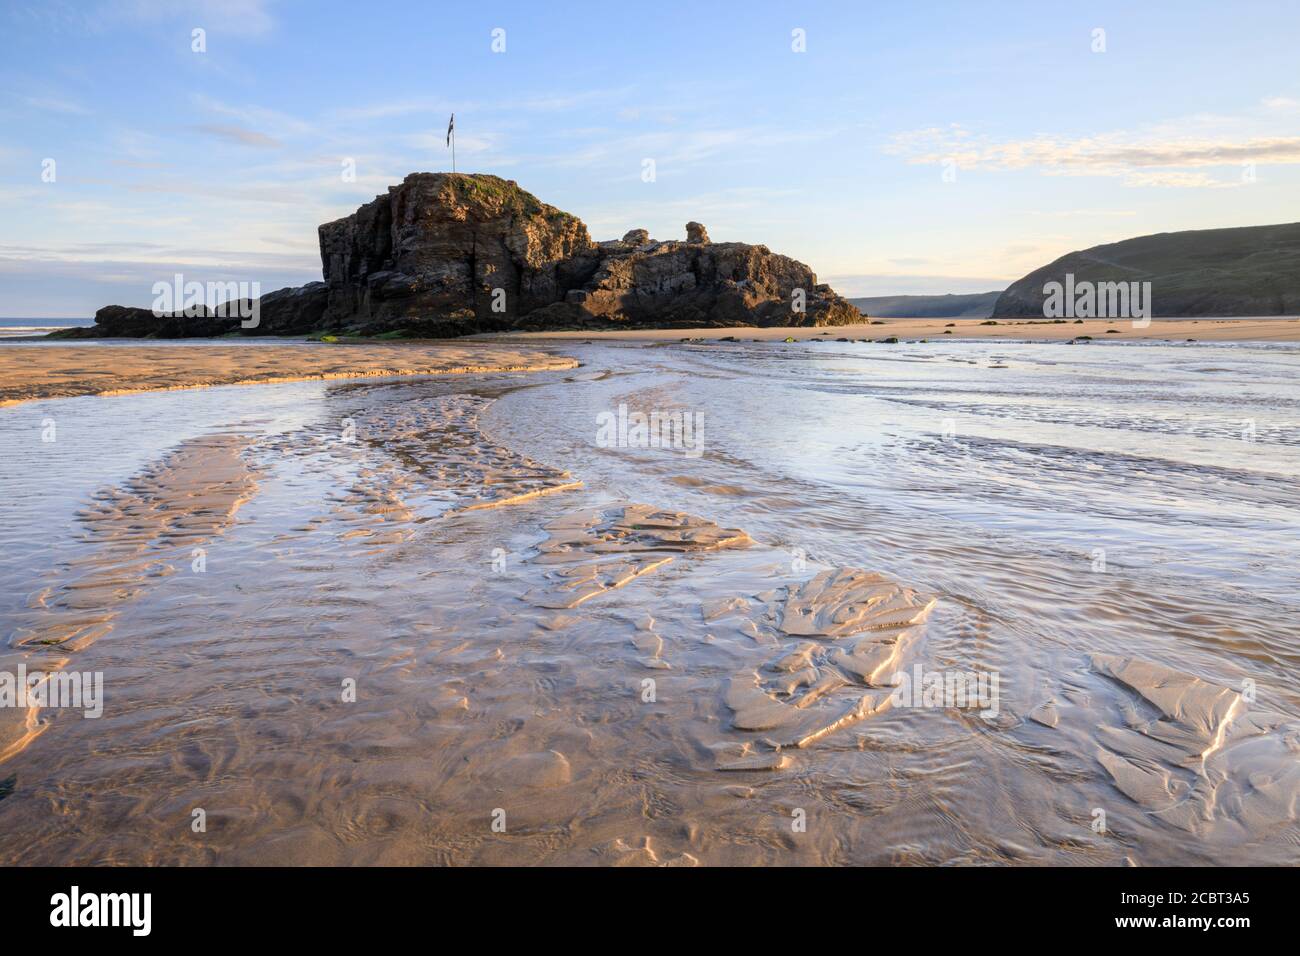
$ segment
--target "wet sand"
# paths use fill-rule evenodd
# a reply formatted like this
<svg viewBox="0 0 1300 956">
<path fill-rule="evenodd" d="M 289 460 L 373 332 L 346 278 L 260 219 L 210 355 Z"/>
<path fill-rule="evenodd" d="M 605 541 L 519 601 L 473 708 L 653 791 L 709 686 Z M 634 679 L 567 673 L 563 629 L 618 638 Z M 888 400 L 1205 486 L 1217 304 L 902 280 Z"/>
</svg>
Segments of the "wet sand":
<svg viewBox="0 0 1300 956">
<path fill-rule="evenodd" d="M 0 344 L 0 406 L 37 399 L 95 395 L 117 395 L 141 391 L 372 377 L 434 375 L 572 368 L 576 362 L 518 348 L 447 343 L 333 344 L 303 342 L 283 345 L 262 343 L 157 345 L 121 344 Z"/>
<path fill-rule="evenodd" d="M 1288 527 L 1295 522 L 1295 350 L 1174 347 L 1098 350 L 968 344 L 947 354 L 853 346 L 613 345 L 571 349 L 583 368 L 516 374 L 286 385 L 50 403 L 68 436 L 42 446 L 39 417 L 18 406 L 0 417 L 25 464 L 3 476 L 7 507 L 0 571 L 11 604 L 0 671 L 103 672 L 107 699 L 99 720 L 64 709 L 0 709 L 0 863 L 277 864 L 1224 864 L 1300 862 L 1300 697 L 1288 677 L 1300 663 Z M 220 426 L 176 438 L 118 481 L 78 482 L 107 447 L 106 424 L 146 408 L 165 431 L 204 402 L 224 411 Z M 597 414 L 618 406 L 706 411 L 704 453 L 595 444 Z M 897 676 L 923 673 L 999 675 L 1001 696 L 989 710 L 893 694 Z M 276 395 L 303 414 L 282 423 L 269 406 Z M 1250 414 L 1258 435 L 1244 444 L 1237 416 Z"/>
<path fill-rule="evenodd" d="M 1132 340 L 1300 342 L 1300 317 L 1250 319 L 1156 319 L 1144 328 L 1136 328 L 1131 320 L 1067 320 L 1063 325 L 1044 320 L 1002 319 L 991 325 L 988 320 L 953 318 L 916 319 L 908 318 L 886 318 L 858 324 L 820 328 L 775 327 L 771 328 L 746 327 L 648 330 L 639 329 L 524 333 L 479 338 L 503 340 L 678 342 L 685 338 L 711 341 L 731 337 L 748 341 L 771 342 L 792 338 L 798 341 L 825 339 L 877 340 L 893 336 L 908 339 L 958 339 L 1037 341 L 1049 342 L 1064 341 L 1086 335 L 1096 339 Z"/>
</svg>

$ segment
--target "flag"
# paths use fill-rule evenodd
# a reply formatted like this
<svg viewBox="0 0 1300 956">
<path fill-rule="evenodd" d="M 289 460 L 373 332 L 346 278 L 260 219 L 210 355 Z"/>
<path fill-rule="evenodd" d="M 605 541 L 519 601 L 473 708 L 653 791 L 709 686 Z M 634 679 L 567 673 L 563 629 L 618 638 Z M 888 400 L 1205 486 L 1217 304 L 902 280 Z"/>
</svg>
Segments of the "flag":
<svg viewBox="0 0 1300 956">
<path fill-rule="evenodd" d="M 452 113 L 448 124 L 447 132 L 446 145 L 450 145 L 451 138 L 454 131 L 454 113 Z"/>
</svg>

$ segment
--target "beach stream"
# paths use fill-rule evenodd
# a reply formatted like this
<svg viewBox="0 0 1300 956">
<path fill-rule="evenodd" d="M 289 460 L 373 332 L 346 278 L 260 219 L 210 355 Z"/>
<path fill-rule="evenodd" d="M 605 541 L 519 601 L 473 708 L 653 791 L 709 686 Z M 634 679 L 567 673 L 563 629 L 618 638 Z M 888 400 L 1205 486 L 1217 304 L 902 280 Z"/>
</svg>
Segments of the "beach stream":
<svg viewBox="0 0 1300 956">
<path fill-rule="evenodd" d="M 583 362 L 578 370 L 259 385 L 27 402 L 0 410 L 0 672 L 102 675 L 102 716 L 73 707 L 0 707 L 0 860 L 3 864 L 1295 864 L 1300 862 L 1300 347 L 1276 344 L 851 343 L 577 344 L 546 346 Z M 676 440 L 648 448 L 635 424 L 652 411 Z"/>
</svg>

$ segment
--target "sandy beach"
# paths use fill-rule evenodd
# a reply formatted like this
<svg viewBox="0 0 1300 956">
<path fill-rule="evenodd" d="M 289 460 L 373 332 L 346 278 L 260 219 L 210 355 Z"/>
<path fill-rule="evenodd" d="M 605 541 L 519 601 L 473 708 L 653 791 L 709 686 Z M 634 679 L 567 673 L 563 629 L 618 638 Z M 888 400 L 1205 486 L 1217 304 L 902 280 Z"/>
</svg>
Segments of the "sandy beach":
<svg viewBox="0 0 1300 956">
<path fill-rule="evenodd" d="M 1127 323 L 1096 320 L 1061 325 L 1037 321 L 1000 320 L 995 326 L 968 319 L 888 319 L 831 328 L 757 327 L 572 331 L 484 335 L 450 340 L 383 343 L 266 342 L 145 344 L 134 341 L 66 345 L 31 341 L 0 344 L 0 406 L 37 399 L 249 384 L 378 377 L 556 370 L 576 367 L 572 358 L 519 347 L 529 341 L 570 343 L 592 341 L 659 342 L 738 340 L 764 342 L 827 340 L 874 341 L 894 337 L 905 340 L 1002 340 L 1057 343 L 1086 336 L 1106 341 L 1300 342 L 1300 318 L 1256 319 L 1158 320 L 1139 330 Z"/>
<path fill-rule="evenodd" d="M 681 343 L 676 329 L 649 342 L 562 340 L 556 356 L 518 344 L 21 346 L 6 351 L 6 395 L 71 397 L 0 410 L 5 516 L 0 544 L 1 672 L 103 680 L 100 717 L 42 701 L 0 712 L 0 862 L 159 864 L 1153 864 L 1294 863 L 1300 786 L 1294 752 L 1300 700 L 1287 676 L 1297 664 L 1293 528 L 1300 470 L 1293 459 L 1296 350 L 1280 343 L 1065 346 L 1059 342 L 871 343 Z M 642 411 L 694 427 L 650 436 L 602 426 Z M 969 698 L 920 693 L 932 675 L 966 681 Z M 131 393 L 88 403 L 93 384 Z M 188 827 L 195 806 L 207 812 L 206 834 Z M 198 388 L 231 380 L 264 382 L 249 388 Z"/>
<path fill-rule="evenodd" d="M 752 341 L 781 341 L 789 337 L 799 341 L 817 338 L 875 340 L 890 337 L 934 340 L 939 338 L 1057 342 L 1085 336 L 1120 340 L 1167 341 L 1262 341 L 1289 342 L 1300 341 L 1300 317 L 1273 318 L 1152 320 L 1146 328 L 1135 328 L 1131 320 L 1087 320 L 1057 324 L 1047 320 L 938 318 L 932 319 L 886 318 L 856 324 L 821 328 L 743 326 L 727 328 L 677 329 L 639 329 L 521 333 L 504 336 L 479 336 L 486 339 L 528 340 L 535 339 L 677 342 L 684 338 L 714 340 L 731 337 Z"/>
<path fill-rule="evenodd" d="M 334 344 L 304 342 L 288 344 L 243 343 L 222 345 L 203 342 L 163 345 L 128 343 L 61 345 L 42 343 L 0 345 L 0 406 L 37 399 L 235 385 L 397 376 L 441 375 L 573 368 L 575 361 L 531 350 L 466 343 Z"/>
</svg>

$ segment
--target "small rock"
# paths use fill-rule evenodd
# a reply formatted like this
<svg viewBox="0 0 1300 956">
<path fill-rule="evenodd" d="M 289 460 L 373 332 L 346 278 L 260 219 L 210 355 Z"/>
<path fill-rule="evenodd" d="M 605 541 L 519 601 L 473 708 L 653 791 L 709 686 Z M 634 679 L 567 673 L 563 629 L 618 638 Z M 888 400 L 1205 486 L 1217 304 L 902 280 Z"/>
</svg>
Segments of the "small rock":
<svg viewBox="0 0 1300 956">
<path fill-rule="evenodd" d="M 710 240 L 704 225 L 698 222 L 693 221 L 686 223 L 687 243 L 704 244 L 709 244 Z"/>
</svg>

